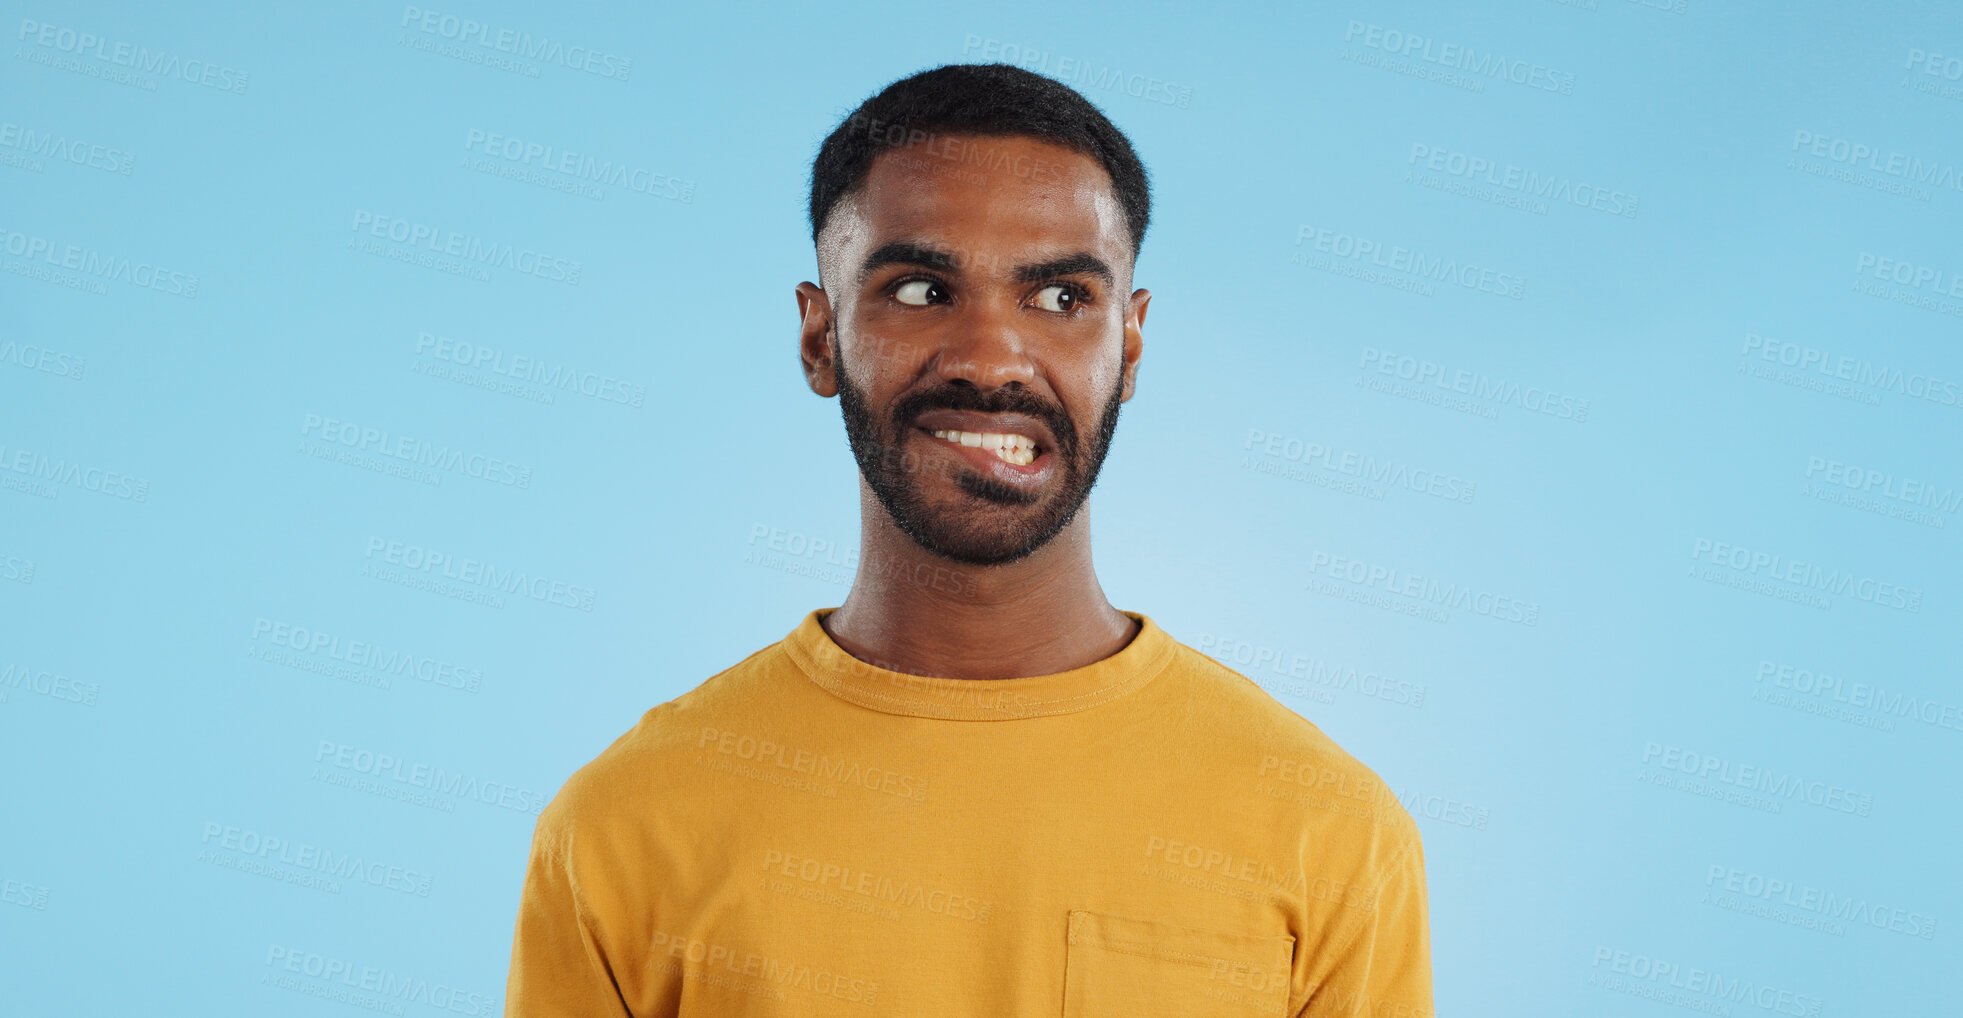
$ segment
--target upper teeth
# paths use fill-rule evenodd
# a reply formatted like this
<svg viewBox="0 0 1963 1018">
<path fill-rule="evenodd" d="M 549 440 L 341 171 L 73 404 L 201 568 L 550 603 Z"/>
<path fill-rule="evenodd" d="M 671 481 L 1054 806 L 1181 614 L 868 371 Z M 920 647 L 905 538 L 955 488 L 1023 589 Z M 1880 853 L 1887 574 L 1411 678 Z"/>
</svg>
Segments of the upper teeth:
<svg viewBox="0 0 1963 1018">
<path fill-rule="evenodd" d="M 932 432 L 938 438 L 970 447 L 977 447 L 993 451 L 998 458 L 1015 465 L 1029 465 L 1035 457 L 1035 441 L 1023 435 L 1008 433 L 980 433 L 952 430 L 937 430 Z"/>
</svg>

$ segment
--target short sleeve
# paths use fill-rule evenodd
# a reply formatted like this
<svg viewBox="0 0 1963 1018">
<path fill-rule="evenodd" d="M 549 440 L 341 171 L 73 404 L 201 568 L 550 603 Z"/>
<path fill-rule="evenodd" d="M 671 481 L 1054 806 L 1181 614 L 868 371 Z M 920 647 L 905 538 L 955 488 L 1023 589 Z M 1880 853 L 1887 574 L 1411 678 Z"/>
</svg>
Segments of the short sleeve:
<svg viewBox="0 0 1963 1018">
<path fill-rule="evenodd" d="M 1434 1018 L 1429 943 L 1428 905 L 1422 844 L 1414 830 L 1379 884 L 1372 907 L 1344 946 L 1327 959 L 1327 977 L 1314 990 L 1294 1018 L 1355 1018 Z"/>
<path fill-rule="evenodd" d="M 507 988 L 505 1018 L 633 1018 L 619 991 L 611 963 L 579 896 L 577 879 L 571 867 L 573 828 L 562 823 L 557 811 L 547 808 L 536 825 L 517 916 Z"/>
</svg>

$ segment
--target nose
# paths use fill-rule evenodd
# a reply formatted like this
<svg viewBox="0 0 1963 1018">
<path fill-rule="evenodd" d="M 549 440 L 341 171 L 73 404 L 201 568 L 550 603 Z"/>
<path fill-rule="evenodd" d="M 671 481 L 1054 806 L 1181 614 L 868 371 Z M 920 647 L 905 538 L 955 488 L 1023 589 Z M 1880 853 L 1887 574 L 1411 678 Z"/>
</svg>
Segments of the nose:
<svg viewBox="0 0 1963 1018">
<path fill-rule="evenodd" d="M 1036 369 L 1015 321 L 1016 308 L 980 307 L 977 302 L 968 306 L 949 326 L 935 355 L 933 370 L 942 381 L 967 381 L 986 394 L 1014 381 L 1028 387 L 1035 381 Z"/>
</svg>

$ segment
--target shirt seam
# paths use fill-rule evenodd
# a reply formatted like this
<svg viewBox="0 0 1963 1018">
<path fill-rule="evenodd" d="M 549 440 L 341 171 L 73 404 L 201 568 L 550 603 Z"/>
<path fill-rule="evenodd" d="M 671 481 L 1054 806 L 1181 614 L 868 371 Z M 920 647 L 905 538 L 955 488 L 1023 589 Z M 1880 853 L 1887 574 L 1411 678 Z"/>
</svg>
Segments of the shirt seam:
<svg viewBox="0 0 1963 1018">
<path fill-rule="evenodd" d="M 567 888 L 573 904 L 575 921 L 582 933 L 596 945 L 600 943 L 599 928 L 588 919 L 595 912 L 585 900 L 573 871 L 572 860 L 569 853 L 561 857 L 555 846 L 560 836 L 570 838 L 574 832 L 569 829 L 547 841 L 545 851 L 548 863 L 564 874 Z M 611 964 L 602 957 L 597 959 L 606 975 L 623 1012 L 631 1016 L 632 1010 L 627 1004 L 617 975 Z"/>
<path fill-rule="evenodd" d="M 900 707 L 920 707 L 919 701 L 899 695 L 868 690 L 822 675 L 817 657 L 791 637 L 783 643 L 787 655 L 808 680 L 841 700 L 889 715 L 925 718 L 931 720 L 992 722 L 1019 720 L 1079 712 L 1090 709 L 1119 698 L 1155 679 L 1169 664 L 1176 651 L 1167 635 L 1164 646 L 1129 679 L 1111 684 L 1099 689 L 1042 702 L 1046 704 L 1066 704 L 1088 697 L 1095 697 L 1090 702 L 1056 707 L 1050 709 L 1006 712 L 998 716 L 969 716 L 941 713 L 926 714 Z M 982 683 L 990 680 L 968 680 Z"/>
<path fill-rule="evenodd" d="M 1415 836 L 1407 835 L 1402 841 L 1398 852 L 1384 868 L 1381 877 L 1374 885 L 1371 892 L 1373 916 L 1381 906 L 1380 897 L 1383 889 L 1403 870 L 1413 856 L 1413 849 L 1417 843 Z M 1330 955 L 1339 958 L 1350 949 L 1373 924 L 1370 920 L 1360 920 L 1352 931 Z M 1316 987 L 1303 1001 L 1302 1008 L 1306 1008 L 1321 987 Z M 1295 1018 L 1303 1012 L 1299 1009 L 1291 1012 L 1291 1018 Z"/>
<path fill-rule="evenodd" d="M 875 710 L 885 707 L 896 708 L 882 712 L 905 716 L 924 717 L 939 720 L 998 721 L 1050 716 L 1083 711 L 1117 698 L 1141 685 L 1157 673 L 1142 668 L 1141 674 L 1096 690 L 1042 702 L 1046 704 L 1064 704 L 1050 709 L 1004 712 L 999 716 L 966 716 L 958 714 L 923 714 L 900 707 L 921 707 L 919 701 L 896 694 L 879 693 L 848 685 L 807 673 L 817 684 L 841 698 Z M 847 697 L 840 688 L 849 689 L 853 695 Z M 1079 704 L 1074 702 L 1088 697 L 1090 701 Z M 862 702 L 861 697 L 874 703 Z"/>
</svg>

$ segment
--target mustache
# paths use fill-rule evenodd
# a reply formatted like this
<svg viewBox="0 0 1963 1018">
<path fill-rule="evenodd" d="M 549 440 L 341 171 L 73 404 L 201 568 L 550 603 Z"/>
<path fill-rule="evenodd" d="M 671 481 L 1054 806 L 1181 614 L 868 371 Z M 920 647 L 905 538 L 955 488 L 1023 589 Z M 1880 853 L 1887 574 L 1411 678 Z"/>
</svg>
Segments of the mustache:
<svg viewBox="0 0 1963 1018">
<path fill-rule="evenodd" d="M 1069 417 L 1060 407 L 1046 401 L 1018 383 L 1014 382 L 996 389 L 985 396 L 972 385 L 949 384 L 910 394 L 896 401 L 892 411 L 895 434 L 909 427 L 918 416 L 929 411 L 942 409 L 988 413 L 1020 413 L 1042 420 L 1057 440 L 1060 452 L 1067 458 L 1076 450 L 1077 433 Z"/>
</svg>

